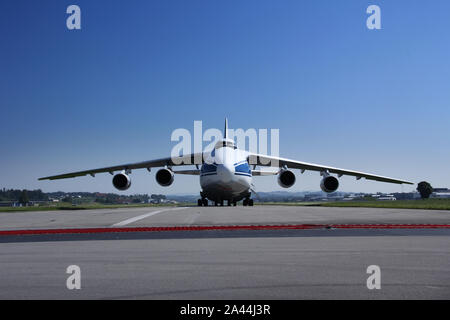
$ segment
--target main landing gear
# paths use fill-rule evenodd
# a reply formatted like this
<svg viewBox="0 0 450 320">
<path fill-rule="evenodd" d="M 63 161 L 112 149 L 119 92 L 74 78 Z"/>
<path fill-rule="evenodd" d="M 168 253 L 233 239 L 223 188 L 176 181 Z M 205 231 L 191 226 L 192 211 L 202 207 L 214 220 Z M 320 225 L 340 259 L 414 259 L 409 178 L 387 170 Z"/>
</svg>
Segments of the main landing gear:
<svg viewBox="0 0 450 320">
<path fill-rule="evenodd" d="M 226 205 L 229 206 L 237 206 L 237 202 L 233 200 L 218 200 L 220 201 L 214 201 L 214 206 L 224 206 L 225 202 L 226 201 Z M 201 192 L 201 198 L 197 200 L 197 204 L 199 207 L 202 206 L 208 206 L 208 201 L 206 197 L 205 198 Z M 254 205 L 254 201 L 248 197 L 243 200 L 243 206 L 252 206 Z"/>
<path fill-rule="evenodd" d="M 219 201 L 215 201 L 214 204 L 216 206 L 224 206 L 225 200 L 221 200 Z M 236 202 L 235 201 L 227 200 L 226 199 L 227 203 L 227 206 L 232 206 L 230 205 L 236 206 Z"/>
<path fill-rule="evenodd" d="M 236 206 L 237 204 L 237 202 L 236 201 L 228 200 L 227 201 L 227 206 L 232 206 L 230 205 Z M 224 201 L 220 201 L 220 205 L 223 206 Z"/>
<path fill-rule="evenodd" d="M 199 199 L 197 200 L 197 204 L 199 207 L 202 206 L 208 206 L 208 200 L 205 198 L 201 199 Z M 243 204 L 245 206 L 253 206 L 253 199 L 244 199 Z M 222 200 L 220 201 L 216 201 L 214 202 L 214 206 L 224 206 L 224 201 Z M 237 202 L 235 201 L 227 201 L 227 206 L 237 206 Z"/>
</svg>

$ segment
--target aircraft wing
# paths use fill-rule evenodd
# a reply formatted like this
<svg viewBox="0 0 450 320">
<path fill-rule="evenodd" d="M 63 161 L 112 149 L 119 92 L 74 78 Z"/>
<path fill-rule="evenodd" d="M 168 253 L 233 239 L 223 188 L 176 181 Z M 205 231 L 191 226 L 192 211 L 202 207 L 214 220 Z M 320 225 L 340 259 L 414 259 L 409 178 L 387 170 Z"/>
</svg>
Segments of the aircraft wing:
<svg viewBox="0 0 450 320">
<path fill-rule="evenodd" d="M 251 170 L 252 176 L 262 176 L 277 175 L 279 172 L 279 170 L 273 171 L 257 170 Z"/>
<path fill-rule="evenodd" d="M 134 163 L 118 165 L 114 166 L 101 168 L 75 172 L 67 173 L 51 176 L 39 178 L 38 180 L 51 180 L 71 178 L 82 176 L 90 175 L 94 176 L 95 174 L 100 173 L 108 172 L 112 174 L 116 171 L 139 169 L 145 168 L 149 170 L 154 167 L 172 166 L 191 165 L 199 162 L 199 160 L 203 162 L 203 153 L 197 153 L 195 154 L 189 154 L 184 156 L 173 158 L 170 157 Z"/>
<path fill-rule="evenodd" d="M 391 183 L 400 184 L 414 184 L 413 182 L 401 180 L 393 178 L 382 176 L 356 171 L 343 169 L 332 167 L 309 163 L 277 157 L 272 156 L 249 153 L 249 162 L 251 165 L 255 164 L 261 166 L 277 167 L 281 168 L 284 167 L 303 170 L 309 170 L 321 172 L 327 171 L 328 172 L 337 174 L 339 177 L 343 175 L 355 176 L 359 180 L 360 178 L 364 178 L 368 180 L 372 180 Z"/>
<path fill-rule="evenodd" d="M 174 174 L 192 175 L 200 175 L 200 170 L 198 169 L 195 169 L 191 170 L 181 170 L 173 171 Z"/>
</svg>

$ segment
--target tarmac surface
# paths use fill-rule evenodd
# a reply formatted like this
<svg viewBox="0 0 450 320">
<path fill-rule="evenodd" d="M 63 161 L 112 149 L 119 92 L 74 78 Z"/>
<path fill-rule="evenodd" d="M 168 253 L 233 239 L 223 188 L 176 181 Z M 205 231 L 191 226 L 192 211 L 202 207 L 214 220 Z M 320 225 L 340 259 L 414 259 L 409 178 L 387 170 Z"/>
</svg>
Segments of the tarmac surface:
<svg viewBox="0 0 450 320">
<path fill-rule="evenodd" d="M 185 226 L 194 225 L 198 226 L 217 225 L 256 225 L 289 224 L 428 224 L 450 224 L 450 211 L 440 210 L 390 209 L 368 208 L 338 208 L 295 206 L 267 206 L 245 207 L 241 206 L 233 207 L 152 207 L 83 210 L 43 211 L 37 212 L 0 212 L 0 230 L 63 228 L 86 228 L 122 226 L 133 227 L 146 227 Z"/>
<path fill-rule="evenodd" d="M 450 299 L 450 229 L 320 229 L 311 230 L 228 230 L 63 234 L 57 234 L 0 236 L 0 299 L 277 299 Z M 317 224 L 450 224 L 450 211 L 360 208 L 342 208 L 275 206 L 256 206 L 252 207 L 196 207 L 178 208 L 166 207 L 34 212 L 0 212 L 0 230 L 132 227 L 142 227 Z M 81 268 L 81 290 L 68 290 L 65 284 L 69 276 L 65 271 L 72 264 Z M 381 271 L 381 289 L 368 290 L 367 285 L 367 267 L 377 264 Z"/>
</svg>

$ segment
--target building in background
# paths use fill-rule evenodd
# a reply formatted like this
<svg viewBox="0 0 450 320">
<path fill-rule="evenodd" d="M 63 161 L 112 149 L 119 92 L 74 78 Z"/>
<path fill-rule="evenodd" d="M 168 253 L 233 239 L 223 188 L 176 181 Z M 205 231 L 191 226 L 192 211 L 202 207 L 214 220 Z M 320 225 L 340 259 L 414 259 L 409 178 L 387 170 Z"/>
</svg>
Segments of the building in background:
<svg viewBox="0 0 450 320">
<path fill-rule="evenodd" d="M 450 197 L 450 189 L 448 188 L 433 188 L 433 192 L 430 197 L 433 198 L 442 198 L 449 199 Z"/>
</svg>

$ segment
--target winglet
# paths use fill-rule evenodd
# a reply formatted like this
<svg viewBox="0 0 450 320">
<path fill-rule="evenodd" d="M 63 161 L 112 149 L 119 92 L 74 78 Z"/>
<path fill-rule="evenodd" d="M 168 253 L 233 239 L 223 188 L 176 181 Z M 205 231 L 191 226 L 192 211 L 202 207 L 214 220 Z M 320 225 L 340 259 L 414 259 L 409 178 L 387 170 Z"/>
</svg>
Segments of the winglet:
<svg viewBox="0 0 450 320">
<path fill-rule="evenodd" d="M 224 139 L 227 139 L 228 123 L 227 117 L 226 119 L 225 117 L 225 121 L 224 134 Z"/>
</svg>

